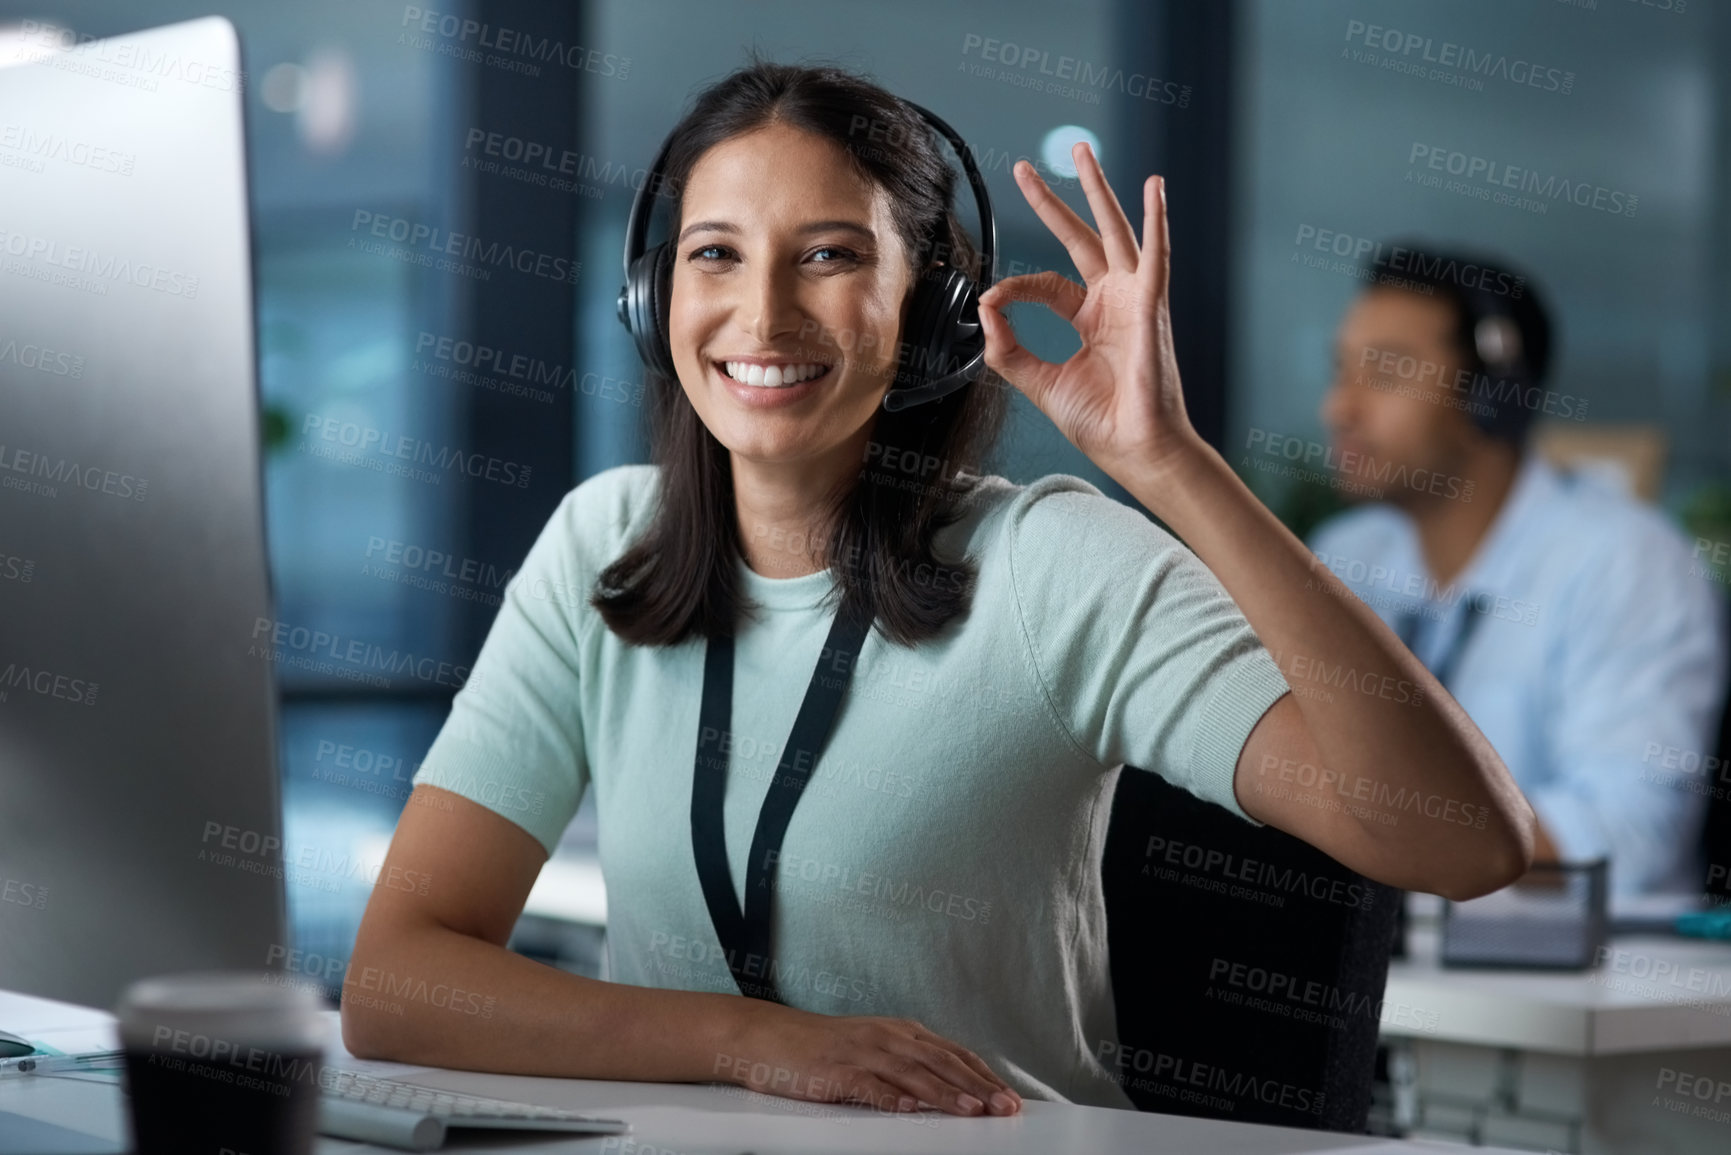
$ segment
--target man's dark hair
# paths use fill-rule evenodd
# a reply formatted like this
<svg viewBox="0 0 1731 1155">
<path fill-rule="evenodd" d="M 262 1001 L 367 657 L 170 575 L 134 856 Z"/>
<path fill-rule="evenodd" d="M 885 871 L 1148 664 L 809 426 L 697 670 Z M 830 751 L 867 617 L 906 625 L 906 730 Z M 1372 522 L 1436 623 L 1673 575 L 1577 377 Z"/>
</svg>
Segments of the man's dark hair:
<svg viewBox="0 0 1731 1155">
<path fill-rule="evenodd" d="M 1421 242 L 1398 240 L 1380 247 L 1387 256 L 1385 282 L 1376 288 L 1412 291 L 1448 301 L 1457 319 L 1452 339 L 1467 371 L 1473 375 L 1472 407 L 1466 411 L 1477 426 L 1489 434 L 1521 444 L 1542 401 L 1541 389 L 1550 368 L 1554 341 L 1552 317 L 1531 277 L 1502 259 L 1469 251 L 1431 248 Z"/>
</svg>

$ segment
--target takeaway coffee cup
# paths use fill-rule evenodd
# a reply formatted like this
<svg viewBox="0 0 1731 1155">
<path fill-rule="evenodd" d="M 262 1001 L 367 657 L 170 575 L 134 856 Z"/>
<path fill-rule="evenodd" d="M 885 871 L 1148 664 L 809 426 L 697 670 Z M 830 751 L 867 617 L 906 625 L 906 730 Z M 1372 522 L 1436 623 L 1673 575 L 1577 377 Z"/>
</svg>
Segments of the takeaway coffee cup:
<svg viewBox="0 0 1731 1155">
<path fill-rule="evenodd" d="M 193 972 L 144 979 L 127 988 L 115 1010 L 124 1051 L 134 1146 L 138 1155 L 309 1155 L 313 1148 L 320 1098 L 319 1071 L 326 1028 L 317 996 L 310 991 L 269 981 L 273 976 L 259 972 Z"/>
</svg>

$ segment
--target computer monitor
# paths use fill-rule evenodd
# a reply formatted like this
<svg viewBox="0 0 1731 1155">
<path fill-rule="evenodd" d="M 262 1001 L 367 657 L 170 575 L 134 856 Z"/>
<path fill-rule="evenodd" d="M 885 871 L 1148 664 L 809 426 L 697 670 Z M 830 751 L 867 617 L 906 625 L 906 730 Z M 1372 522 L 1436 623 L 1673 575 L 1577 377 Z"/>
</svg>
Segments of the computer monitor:
<svg viewBox="0 0 1731 1155">
<path fill-rule="evenodd" d="M 265 549 L 240 43 L 231 23 L 214 17 L 83 44 L 41 24 L 19 26 L 30 61 L 0 69 L 0 988 L 106 1008 L 138 976 L 194 969 L 265 966 L 285 941 L 285 911 L 273 669 L 258 641 L 273 612 Z"/>
</svg>

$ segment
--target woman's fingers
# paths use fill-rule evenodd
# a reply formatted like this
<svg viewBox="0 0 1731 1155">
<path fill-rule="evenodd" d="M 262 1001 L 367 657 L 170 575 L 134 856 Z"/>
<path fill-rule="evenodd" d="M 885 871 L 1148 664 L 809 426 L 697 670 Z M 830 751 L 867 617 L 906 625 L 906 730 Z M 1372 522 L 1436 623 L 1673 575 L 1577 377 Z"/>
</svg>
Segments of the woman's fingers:
<svg viewBox="0 0 1731 1155">
<path fill-rule="evenodd" d="M 1138 278 L 1156 300 L 1163 297 L 1168 288 L 1170 251 L 1164 176 L 1151 176 L 1144 185 L 1145 218 L 1141 256 L 1137 272 Z"/>
<path fill-rule="evenodd" d="M 1071 150 L 1086 195 L 1099 229 L 1099 234 L 1110 266 L 1130 272 L 1138 268 L 1138 243 L 1130 224 L 1108 183 L 1096 156 L 1086 143 L 1078 142 Z"/>
<path fill-rule="evenodd" d="M 867 1070 L 857 1069 L 849 1076 L 831 1081 L 840 1093 L 831 1101 L 854 1102 L 870 1106 L 883 1111 L 912 1111 L 918 1108 L 917 1098 L 905 1089 L 895 1086 Z"/>
<path fill-rule="evenodd" d="M 1037 273 L 1019 275 L 1002 279 L 981 294 L 981 300 L 998 309 L 1009 302 L 1030 301 L 1046 305 L 1066 321 L 1072 322 L 1085 300 L 1089 290 L 1057 272 L 1048 270 Z"/>
<path fill-rule="evenodd" d="M 769 1093 L 813 1101 L 868 1103 L 882 1111 L 914 1111 L 923 1103 L 958 1116 L 1007 1115 L 1019 1112 L 1022 1100 L 973 1053 L 911 1019 L 870 1016 L 837 1018 L 779 1008 L 762 1019 L 766 1032 L 755 1036 L 764 1061 L 752 1063 L 746 1072 L 736 1067 L 731 1081 Z M 992 1098 L 1008 1094 L 1011 1106 L 993 1105 Z"/>
<path fill-rule="evenodd" d="M 1013 168 L 1013 173 L 1034 211 L 1064 246 L 1085 282 L 1090 283 L 1108 271 L 1109 265 L 1098 235 L 1047 186 L 1030 163 L 1020 160 Z"/>
<path fill-rule="evenodd" d="M 971 1069 L 991 1083 L 998 1090 L 1008 1094 L 1019 1104 L 1020 1096 L 977 1055 L 962 1045 L 946 1038 L 928 1033 L 924 1033 L 914 1036 L 919 1040 L 946 1049 L 957 1057 Z"/>
<path fill-rule="evenodd" d="M 1047 271 L 1008 278 L 996 283 L 979 297 L 979 309 L 985 340 L 985 359 L 988 366 L 1030 398 L 1037 406 L 1061 371 L 1061 367 L 1038 357 L 1019 343 L 1001 308 L 1014 301 L 1032 301 L 1045 305 L 1072 323 L 1089 290 L 1055 272 Z"/>
<path fill-rule="evenodd" d="M 992 1113 L 990 1102 L 992 1095 L 1004 1089 L 1000 1084 L 981 1075 L 950 1050 L 938 1045 L 935 1037 L 899 1039 L 888 1047 L 893 1053 L 921 1063 L 945 1085 L 951 1097 L 949 1101 L 927 1100 L 962 1114 Z M 981 1105 L 977 1110 L 961 1102 L 960 1097 L 965 1094 Z"/>
<path fill-rule="evenodd" d="M 968 1116 L 990 1114 L 987 1103 L 990 1092 L 982 1096 L 939 1075 L 922 1058 L 896 1050 L 881 1050 L 872 1069 L 880 1078 L 911 1093 L 921 1101 L 953 1114 Z"/>
<path fill-rule="evenodd" d="M 864 1034 L 855 1036 L 858 1050 L 848 1061 L 864 1068 L 883 1081 L 924 1102 L 954 1114 L 968 1116 L 1015 1113 L 1021 1106 L 1020 1098 L 972 1052 L 911 1019 L 878 1019 L 870 1021 Z M 1007 1111 L 991 1102 L 994 1096 L 1008 1093 L 1013 1106 Z"/>
<path fill-rule="evenodd" d="M 1030 398 L 1037 406 L 1058 376 L 1059 367 L 1043 360 L 1021 345 L 1001 312 L 982 298 L 979 308 L 979 314 L 985 338 L 984 358 L 988 366 Z"/>
</svg>

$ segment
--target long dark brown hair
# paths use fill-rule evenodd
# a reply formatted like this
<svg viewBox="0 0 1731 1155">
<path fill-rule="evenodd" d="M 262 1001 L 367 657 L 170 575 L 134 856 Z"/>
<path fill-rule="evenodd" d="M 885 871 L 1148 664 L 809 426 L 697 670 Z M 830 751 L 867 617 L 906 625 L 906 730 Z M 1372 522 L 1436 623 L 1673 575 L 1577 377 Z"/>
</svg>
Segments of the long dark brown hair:
<svg viewBox="0 0 1731 1155">
<path fill-rule="evenodd" d="M 969 558 L 942 560 L 934 555 L 933 536 L 962 516 L 957 504 L 976 483 L 1006 419 L 1006 385 L 992 373 L 948 396 L 894 413 L 878 410 L 858 479 L 850 473 L 827 500 L 823 552 L 835 580 L 841 610 L 871 620 L 888 639 L 908 647 L 938 634 L 971 604 L 978 570 Z M 953 208 L 958 174 L 943 157 L 935 134 L 918 112 L 877 84 L 837 67 L 785 65 L 762 61 L 754 53 L 746 65 L 703 91 L 672 133 L 662 187 L 679 222 L 686 179 L 701 156 L 723 141 L 776 123 L 825 137 L 845 150 L 856 172 L 887 193 L 896 230 L 909 253 L 915 278 L 928 274 L 934 260 L 979 276 L 979 256 Z M 736 567 L 742 557 L 729 451 L 708 431 L 677 381 L 651 371 L 645 376 L 652 461 L 659 466 L 661 483 L 653 520 L 639 539 L 599 574 L 590 602 L 616 634 L 632 644 L 673 645 L 694 635 L 706 638 L 733 634 L 740 611 L 750 609 Z"/>
</svg>

